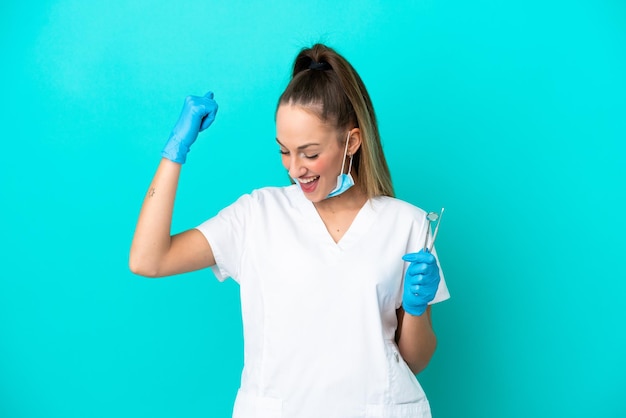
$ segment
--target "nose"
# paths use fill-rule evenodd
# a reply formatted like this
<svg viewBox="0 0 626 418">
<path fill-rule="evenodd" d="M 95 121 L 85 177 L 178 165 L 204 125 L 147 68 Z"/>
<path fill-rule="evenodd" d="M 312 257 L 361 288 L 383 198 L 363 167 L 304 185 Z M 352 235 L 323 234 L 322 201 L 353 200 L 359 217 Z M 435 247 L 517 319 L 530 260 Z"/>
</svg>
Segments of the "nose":
<svg viewBox="0 0 626 418">
<path fill-rule="evenodd" d="M 295 156 L 289 158 L 287 169 L 291 178 L 298 178 L 304 175 L 307 171 L 303 164 L 301 159 Z"/>
</svg>

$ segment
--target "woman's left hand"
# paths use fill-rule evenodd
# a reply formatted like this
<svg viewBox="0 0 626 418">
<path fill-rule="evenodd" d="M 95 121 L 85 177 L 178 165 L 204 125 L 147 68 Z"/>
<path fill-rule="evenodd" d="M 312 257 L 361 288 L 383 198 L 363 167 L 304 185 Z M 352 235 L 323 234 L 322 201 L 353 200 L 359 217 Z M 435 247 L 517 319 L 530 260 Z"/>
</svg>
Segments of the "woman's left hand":
<svg viewBox="0 0 626 418">
<path fill-rule="evenodd" d="M 405 261 L 410 263 L 405 276 L 403 291 L 403 301 L 402 303 L 404 311 L 415 316 L 419 316 L 424 313 L 429 303 L 433 300 L 436 294 L 440 280 L 439 268 L 434 255 L 427 251 L 421 250 L 419 252 L 406 254 L 401 258 Z"/>
</svg>

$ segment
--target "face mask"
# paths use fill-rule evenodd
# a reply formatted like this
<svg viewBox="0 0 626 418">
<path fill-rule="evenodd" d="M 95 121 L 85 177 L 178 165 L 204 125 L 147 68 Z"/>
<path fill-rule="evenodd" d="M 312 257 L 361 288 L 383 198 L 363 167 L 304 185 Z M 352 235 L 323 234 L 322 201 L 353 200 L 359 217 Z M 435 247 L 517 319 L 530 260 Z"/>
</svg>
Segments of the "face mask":
<svg viewBox="0 0 626 418">
<path fill-rule="evenodd" d="M 334 197 L 343 193 L 347 190 L 354 185 L 354 181 L 350 173 L 351 173 L 352 160 L 353 156 L 350 154 L 350 159 L 348 173 L 344 175 L 345 160 L 346 160 L 348 144 L 349 142 L 350 132 L 348 132 L 348 136 L 346 140 L 346 144 L 344 154 L 341 171 L 337 178 L 337 184 L 335 188 L 330 192 L 326 198 Z"/>
</svg>

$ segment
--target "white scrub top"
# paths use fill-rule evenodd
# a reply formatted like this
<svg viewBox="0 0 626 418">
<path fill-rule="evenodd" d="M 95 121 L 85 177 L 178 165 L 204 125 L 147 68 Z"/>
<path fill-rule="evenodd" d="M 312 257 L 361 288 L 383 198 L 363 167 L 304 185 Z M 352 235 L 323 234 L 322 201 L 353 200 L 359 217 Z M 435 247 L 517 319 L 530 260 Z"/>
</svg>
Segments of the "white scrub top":
<svg viewBox="0 0 626 418">
<path fill-rule="evenodd" d="M 396 310 L 401 306 L 403 277 L 408 264 L 401 259 L 402 255 L 421 250 L 427 230 L 424 211 L 403 201 L 387 197 L 372 198 L 364 205 L 341 240 L 335 243 L 313 205 L 295 185 L 283 188 L 264 188 L 243 196 L 216 216 L 198 227 L 211 245 L 216 261 L 213 270 L 219 281 L 231 277 L 240 284 L 244 339 L 244 366 L 233 414 L 234 418 L 271 418 L 430 417 L 430 407 L 421 386 L 400 355 L 394 340 L 397 323 Z M 443 276 L 433 303 L 450 298 Z"/>
</svg>

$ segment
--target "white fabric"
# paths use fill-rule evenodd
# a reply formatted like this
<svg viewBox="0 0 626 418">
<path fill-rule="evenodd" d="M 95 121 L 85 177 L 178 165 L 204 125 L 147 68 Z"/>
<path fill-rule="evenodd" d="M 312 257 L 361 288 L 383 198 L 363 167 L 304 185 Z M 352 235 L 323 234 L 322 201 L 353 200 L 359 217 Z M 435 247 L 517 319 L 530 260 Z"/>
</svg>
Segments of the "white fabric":
<svg viewBox="0 0 626 418">
<path fill-rule="evenodd" d="M 403 201 L 387 197 L 372 198 L 362 208 L 339 243 L 334 242 L 314 207 L 296 186 L 281 188 L 264 188 L 244 196 L 198 227 L 212 247 L 217 264 L 212 269 L 220 281 L 230 276 L 240 284 L 244 337 L 244 368 L 233 414 L 234 418 L 268 417 L 277 418 L 430 417 L 430 409 L 422 388 L 399 354 L 394 338 L 397 325 L 396 309 L 401 306 L 403 276 L 408 263 L 401 261 L 402 254 L 420 251 L 427 230 L 424 211 Z M 450 298 L 443 276 L 434 303 Z"/>
</svg>

